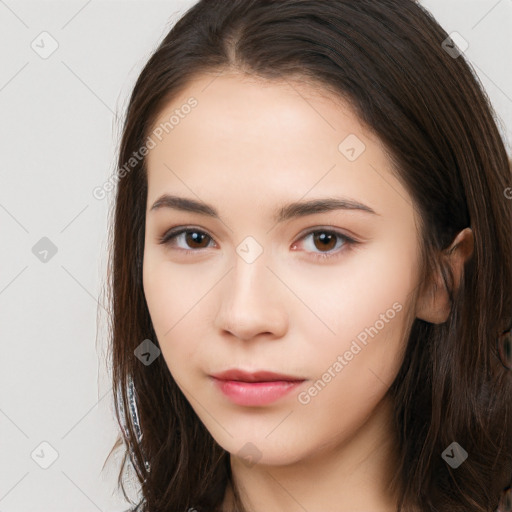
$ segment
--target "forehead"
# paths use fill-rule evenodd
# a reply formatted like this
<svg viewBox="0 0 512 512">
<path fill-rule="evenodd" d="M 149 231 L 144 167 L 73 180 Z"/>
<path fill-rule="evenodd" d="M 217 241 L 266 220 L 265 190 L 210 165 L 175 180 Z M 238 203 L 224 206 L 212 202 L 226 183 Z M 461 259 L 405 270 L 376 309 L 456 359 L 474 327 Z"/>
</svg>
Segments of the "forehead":
<svg viewBox="0 0 512 512">
<path fill-rule="evenodd" d="M 161 110 L 153 125 L 153 130 L 160 130 L 162 138 L 172 138 L 176 142 L 183 142 L 187 135 L 187 127 L 192 125 L 198 142 L 229 137 L 248 147 L 264 143 L 273 138 L 276 143 L 271 147 L 266 146 L 267 151 L 273 148 L 285 150 L 290 142 L 312 140 L 316 145 L 321 138 L 329 145 L 343 134 L 357 134 L 378 144 L 378 138 L 362 126 L 360 121 L 347 101 L 329 92 L 319 84 L 289 79 L 269 80 L 233 73 L 218 75 L 200 75 L 193 80 Z M 192 98 L 195 103 L 193 109 L 188 106 Z"/>
<path fill-rule="evenodd" d="M 239 200 L 241 204 L 262 204 L 267 197 L 295 200 L 304 195 L 332 195 L 336 191 L 367 204 L 376 211 L 402 207 L 401 214 L 412 214 L 411 200 L 394 175 L 391 164 L 379 139 L 362 124 L 348 103 L 318 86 L 290 80 L 268 81 L 233 74 L 199 76 L 161 110 L 153 126 L 153 132 L 160 127 L 160 140 L 152 136 L 157 145 L 147 155 L 148 181 L 148 206 L 163 192 L 184 193 L 189 197 L 195 193 L 220 207 L 227 197 Z"/>
</svg>

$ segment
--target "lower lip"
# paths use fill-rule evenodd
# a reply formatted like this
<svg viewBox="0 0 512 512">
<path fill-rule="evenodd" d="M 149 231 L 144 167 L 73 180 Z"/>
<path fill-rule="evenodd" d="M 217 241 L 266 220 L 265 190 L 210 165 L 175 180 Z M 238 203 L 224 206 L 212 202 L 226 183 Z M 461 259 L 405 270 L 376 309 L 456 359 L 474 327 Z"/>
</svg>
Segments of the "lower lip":
<svg viewBox="0 0 512 512">
<path fill-rule="evenodd" d="M 225 381 L 214 378 L 215 383 L 224 394 L 233 402 L 239 405 L 250 406 L 258 406 L 270 404 L 298 387 L 303 381 L 279 381 L 257 382 Z"/>
</svg>

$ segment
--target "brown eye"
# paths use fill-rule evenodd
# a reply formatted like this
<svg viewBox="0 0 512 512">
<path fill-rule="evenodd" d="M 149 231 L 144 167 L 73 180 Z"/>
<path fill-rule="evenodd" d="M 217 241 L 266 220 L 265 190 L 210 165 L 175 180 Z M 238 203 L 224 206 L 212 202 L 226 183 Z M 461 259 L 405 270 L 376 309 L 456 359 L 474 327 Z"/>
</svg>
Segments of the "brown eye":
<svg viewBox="0 0 512 512">
<path fill-rule="evenodd" d="M 209 239 L 208 235 L 204 233 L 196 231 L 186 231 L 185 234 L 185 240 L 187 245 L 192 248 L 204 248 L 208 245 L 204 246 L 204 241 Z"/>
<path fill-rule="evenodd" d="M 180 249 L 186 250 L 191 249 L 203 249 L 208 248 L 209 241 L 213 241 L 209 235 L 202 231 L 195 229 L 183 228 L 178 230 L 171 230 L 162 237 L 159 242 L 164 245 L 174 247 L 176 246 Z"/>
<path fill-rule="evenodd" d="M 337 235 L 333 233 L 322 231 L 318 231 L 320 232 L 315 232 L 313 237 L 314 243 L 316 248 L 322 251 L 324 250 L 328 251 L 334 249 L 337 243 Z"/>
<path fill-rule="evenodd" d="M 361 243 L 339 232 L 325 229 L 316 229 L 308 233 L 302 237 L 300 242 L 293 245 L 293 249 L 297 248 L 300 243 L 305 247 L 304 252 L 309 253 L 315 259 L 324 261 L 330 258 L 339 256 L 356 244 Z"/>
</svg>

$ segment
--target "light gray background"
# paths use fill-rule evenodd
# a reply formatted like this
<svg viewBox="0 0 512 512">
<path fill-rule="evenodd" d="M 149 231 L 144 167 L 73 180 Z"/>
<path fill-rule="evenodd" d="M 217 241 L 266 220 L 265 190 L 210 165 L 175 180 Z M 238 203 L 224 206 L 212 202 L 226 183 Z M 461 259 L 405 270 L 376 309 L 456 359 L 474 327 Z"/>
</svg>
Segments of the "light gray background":
<svg viewBox="0 0 512 512">
<path fill-rule="evenodd" d="M 113 398 L 105 361 L 106 337 L 104 303 L 101 294 L 105 279 L 107 247 L 107 215 L 112 193 L 103 200 L 94 199 L 91 191 L 105 182 L 114 171 L 116 151 L 128 95 L 144 63 L 179 16 L 193 1 L 105 1 L 32 1 L 0 0 L 0 163 L 0 346 L 0 512 L 116 511 L 128 508 L 119 495 L 114 495 L 118 468 L 110 465 L 102 472 L 102 464 L 116 437 L 117 427 L 113 418 Z M 501 120 L 500 125 L 510 155 L 512 144 L 512 0 L 423 0 L 447 32 L 457 31 L 469 42 L 466 57 L 472 62 Z M 42 237 L 48 237 L 58 250 L 44 263 L 31 250 Z M 45 60 L 30 45 L 34 44 L 40 53 L 51 49 L 49 36 L 39 36 L 46 30 L 58 44 L 57 50 Z M 44 441 L 59 455 L 47 470 L 39 466 L 52 461 L 52 449 Z"/>
</svg>

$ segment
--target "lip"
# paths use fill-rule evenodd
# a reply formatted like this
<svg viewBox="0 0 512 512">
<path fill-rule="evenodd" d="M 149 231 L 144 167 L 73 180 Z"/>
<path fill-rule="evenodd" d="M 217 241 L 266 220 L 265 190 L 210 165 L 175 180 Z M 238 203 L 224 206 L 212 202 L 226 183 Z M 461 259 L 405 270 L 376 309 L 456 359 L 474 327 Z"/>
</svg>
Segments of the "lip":
<svg viewBox="0 0 512 512">
<path fill-rule="evenodd" d="M 255 382 L 287 381 L 292 381 L 292 382 L 305 380 L 305 378 L 301 377 L 286 375 L 264 370 L 251 372 L 238 369 L 231 369 L 211 376 L 217 379 L 228 381 Z"/>
<path fill-rule="evenodd" d="M 269 404 L 281 398 L 302 384 L 306 379 L 299 377 L 281 374 L 268 371 L 262 371 L 248 372 L 236 369 L 225 371 L 211 376 L 217 387 L 223 394 L 233 402 L 239 405 L 250 406 L 260 406 Z"/>
</svg>

